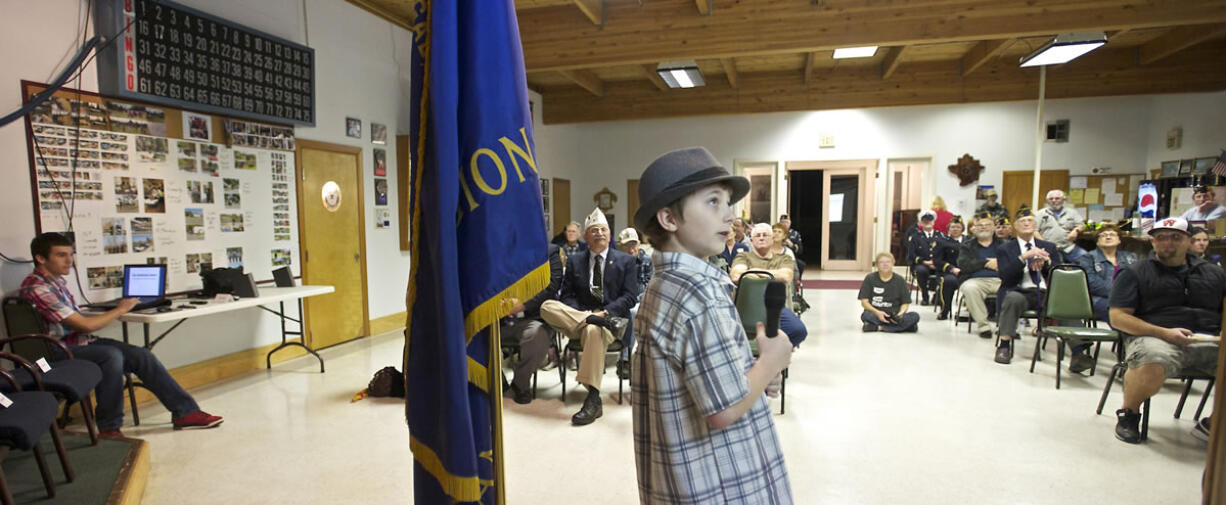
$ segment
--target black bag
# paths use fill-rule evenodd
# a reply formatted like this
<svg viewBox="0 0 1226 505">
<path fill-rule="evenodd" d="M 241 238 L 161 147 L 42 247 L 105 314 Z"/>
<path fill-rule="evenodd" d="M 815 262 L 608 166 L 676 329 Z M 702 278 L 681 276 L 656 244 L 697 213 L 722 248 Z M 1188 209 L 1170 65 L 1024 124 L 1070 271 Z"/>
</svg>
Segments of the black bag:
<svg viewBox="0 0 1226 505">
<path fill-rule="evenodd" d="M 227 268 L 217 268 L 206 271 L 199 273 L 202 280 L 204 297 L 211 297 L 220 294 L 229 294 L 233 293 L 236 285 L 239 280 L 244 277 L 241 269 Z"/>
<path fill-rule="evenodd" d="M 390 366 L 381 369 L 375 373 L 366 390 L 369 396 L 376 397 L 405 397 L 405 376 L 394 367 Z"/>
</svg>

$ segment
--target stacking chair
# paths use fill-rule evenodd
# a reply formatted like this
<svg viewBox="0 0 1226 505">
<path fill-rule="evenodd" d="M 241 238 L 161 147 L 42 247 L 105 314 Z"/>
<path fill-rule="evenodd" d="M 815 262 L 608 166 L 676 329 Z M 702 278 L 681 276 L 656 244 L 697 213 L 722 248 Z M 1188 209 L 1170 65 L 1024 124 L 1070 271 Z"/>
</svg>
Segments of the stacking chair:
<svg viewBox="0 0 1226 505">
<path fill-rule="evenodd" d="M 0 340 L 0 347 L 7 344 L 11 352 L 30 362 L 35 362 L 41 358 L 46 358 L 51 363 L 60 360 L 73 360 L 72 356 L 65 345 L 57 339 L 47 336 L 40 317 L 30 302 L 22 297 L 7 297 L 2 300 L 6 328 L 9 338 Z M 80 388 L 74 387 L 71 392 L 60 386 L 59 373 L 54 369 L 62 367 L 58 363 L 53 369 L 56 377 L 44 377 L 50 391 L 64 396 L 88 400 L 88 390 L 81 394 Z M 134 383 L 130 374 L 125 374 L 125 386 L 128 392 L 134 425 L 140 425 L 140 419 L 137 409 Z M 83 415 L 93 443 L 97 443 L 92 409 L 82 404 Z M 30 388 L 34 386 L 25 377 L 19 374 L 15 377 L 23 382 L 23 387 Z M 68 412 L 66 408 L 60 426 L 66 425 L 68 418 Z M 77 369 L 80 365 L 74 364 L 63 367 Z M 88 387 L 91 391 L 96 385 L 96 381 Z M 68 399 L 70 404 L 81 400 Z"/>
<path fill-rule="evenodd" d="M 501 349 L 504 356 L 513 356 L 520 359 L 521 342 L 518 338 L 510 339 L 504 335 L 501 339 Z M 531 385 L 532 398 L 536 399 L 537 381 L 537 374 L 538 370 L 533 370 Z M 546 324 L 547 331 L 553 331 Z"/>
<path fill-rule="evenodd" d="M 734 299 L 738 314 L 746 331 L 747 336 L 756 336 L 757 323 L 766 321 L 766 309 L 764 297 L 767 285 L 775 280 L 770 272 L 762 270 L 749 270 L 742 275 Z M 786 402 L 786 386 L 789 370 L 785 368 L 782 372 L 782 380 L 780 394 L 780 415 L 785 414 Z M 759 353 L 756 339 L 749 341 L 753 356 L 757 357 Z M 774 338 L 787 338 L 781 335 Z"/>
<path fill-rule="evenodd" d="M 1185 380 L 1185 386 L 1173 417 L 1179 418 L 1186 399 L 1191 390 L 1192 384 L 1195 380 L 1204 380 L 1208 382 L 1197 409 L 1194 415 L 1195 419 L 1199 419 L 1207 400 L 1211 394 L 1215 379 L 1214 375 L 1190 374 L 1180 374 L 1173 377 Z M 1096 409 L 1096 414 L 1101 415 L 1104 406 L 1111 389 L 1117 377 L 1122 378 L 1127 366 L 1125 359 L 1127 355 L 1125 340 L 1125 334 L 1121 333 L 1116 347 L 1117 363 L 1113 366 Z M 1141 408 L 1141 439 L 1146 441 L 1148 433 L 1148 424 L 1150 409 L 1150 399 L 1146 399 Z"/>
<path fill-rule="evenodd" d="M 78 404 L 92 444 L 96 445 L 98 441 L 98 430 L 95 421 L 91 394 L 102 378 L 102 372 L 94 362 L 73 358 L 71 352 L 59 341 L 44 335 L 24 335 L 22 336 L 0 339 L 0 346 L 8 345 L 11 349 L 25 351 L 21 354 L 1 352 L 0 357 L 12 361 L 16 367 L 11 373 L 23 389 L 44 391 L 52 393 L 66 403 L 62 425 L 67 425 L 69 405 Z M 57 360 L 53 354 L 48 352 L 30 352 L 36 346 L 26 345 L 31 342 L 37 342 L 37 346 L 58 349 L 59 354 L 66 358 Z M 46 358 L 51 366 L 49 371 L 43 372 L 33 363 L 42 358 Z"/>
<path fill-rule="evenodd" d="M 583 345 L 580 339 L 574 338 L 570 338 L 559 357 L 560 362 L 558 367 L 560 371 L 562 386 L 562 399 L 565 404 L 566 397 L 566 357 L 571 356 L 578 361 L 583 351 Z M 620 339 L 616 339 L 606 348 L 606 354 L 611 353 L 619 353 L 624 349 L 624 345 Z M 624 381 L 626 380 L 619 376 L 618 379 L 618 405 L 622 404 L 624 391 Z"/>
<path fill-rule="evenodd" d="M 32 451 L 40 472 L 48 498 L 55 498 L 55 490 L 50 471 L 37 443 L 44 433 L 49 431 L 67 481 L 72 482 L 75 477 L 58 431 L 55 425 L 55 420 L 58 403 L 52 394 L 40 391 L 22 391 L 16 380 L 8 372 L 0 371 L 0 376 L 4 381 L 1 385 L 7 385 L 10 390 L 5 395 L 13 402 L 7 408 L 0 408 L 0 460 L 12 449 Z M 14 500 L 2 469 L 0 469 L 0 499 L 4 505 L 12 505 Z"/>
<path fill-rule="evenodd" d="M 1086 274 L 1079 266 L 1071 264 L 1061 264 L 1051 271 L 1048 281 L 1048 289 L 1044 305 L 1044 316 L 1038 320 L 1039 336 L 1036 340 L 1029 373 L 1034 373 L 1035 364 L 1040 358 L 1041 346 L 1050 338 L 1055 338 L 1057 342 L 1056 385 L 1057 390 L 1061 385 L 1061 368 L 1064 355 L 1064 341 L 1071 339 L 1095 342 L 1094 358 L 1096 364 L 1103 341 L 1117 341 L 1120 335 L 1115 330 L 1090 327 L 1088 321 L 1093 321 L 1093 312 Z M 1081 321 L 1084 326 L 1045 326 L 1044 322 L 1049 320 L 1070 321 Z M 1093 376 L 1096 365 L 1090 369 Z"/>
</svg>

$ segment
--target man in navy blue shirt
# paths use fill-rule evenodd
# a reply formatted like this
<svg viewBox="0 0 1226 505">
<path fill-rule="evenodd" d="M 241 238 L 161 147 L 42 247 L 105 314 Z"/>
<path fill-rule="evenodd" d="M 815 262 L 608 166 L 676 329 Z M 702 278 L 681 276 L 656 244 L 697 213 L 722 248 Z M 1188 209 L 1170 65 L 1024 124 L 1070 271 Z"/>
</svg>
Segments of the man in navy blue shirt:
<svg viewBox="0 0 1226 505">
<path fill-rule="evenodd" d="M 1003 241 L 995 237 L 994 222 L 990 213 L 982 210 L 974 219 L 971 229 L 973 239 L 963 243 L 957 258 L 959 273 L 960 289 L 978 335 L 983 338 L 991 338 L 992 330 L 989 320 L 989 312 L 986 301 L 988 297 L 996 294 L 1000 286 L 1000 278 L 998 273 L 997 248 Z"/>
</svg>

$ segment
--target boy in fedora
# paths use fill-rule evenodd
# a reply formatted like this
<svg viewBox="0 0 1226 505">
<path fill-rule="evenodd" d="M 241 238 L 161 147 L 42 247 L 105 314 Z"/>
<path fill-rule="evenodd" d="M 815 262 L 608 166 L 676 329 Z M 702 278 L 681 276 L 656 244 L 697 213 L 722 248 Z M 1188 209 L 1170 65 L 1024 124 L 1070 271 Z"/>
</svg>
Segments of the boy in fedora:
<svg viewBox="0 0 1226 505">
<path fill-rule="evenodd" d="M 734 216 L 731 205 L 746 195 L 750 185 L 744 177 L 730 175 L 705 148 L 695 147 L 666 153 L 649 165 L 640 177 L 639 198 L 642 204 L 634 216 L 635 226 L 658 248 L 653 258 L 655 272 L 642 299 L 634 325 L 638 343 L 632 362 L 633 428 L 640 499 L 641 503 L 792 503 L 790 485 L 766 396 L 778 396 L 780 373 L 790 362 L 791 344 L 787 338 L 767 338 L 760 323 L 756 333 L 761 356 L 755 361 L 731 295 L 733 286 L 728 276 L 705 260 L 724 248 Z"/>
</svg>

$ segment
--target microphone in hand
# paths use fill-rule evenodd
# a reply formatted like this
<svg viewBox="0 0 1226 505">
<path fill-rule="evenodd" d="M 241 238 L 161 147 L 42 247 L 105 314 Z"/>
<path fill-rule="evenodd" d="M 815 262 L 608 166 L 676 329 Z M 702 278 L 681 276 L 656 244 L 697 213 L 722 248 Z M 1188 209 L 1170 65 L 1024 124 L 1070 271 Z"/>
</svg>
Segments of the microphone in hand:
<svg viewBox="0 0 1226 505">
<path fill-rule="evenodd" d="M 764 297 L 766 312 L 766 329 L 765 333 L 768 338 L 772 338 L 778 335 L 781 312 L 786 302 L 786 285 L 782 282 L 775 281 L 770 283 L 766 286 Z"/>
</svg>

